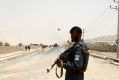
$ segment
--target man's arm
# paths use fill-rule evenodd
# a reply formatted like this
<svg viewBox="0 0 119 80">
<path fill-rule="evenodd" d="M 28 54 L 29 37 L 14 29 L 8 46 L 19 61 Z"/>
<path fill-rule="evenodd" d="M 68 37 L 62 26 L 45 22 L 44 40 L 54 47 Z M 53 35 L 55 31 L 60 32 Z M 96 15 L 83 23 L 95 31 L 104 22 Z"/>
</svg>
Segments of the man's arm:
<svg viewBox="0 0 119 80">
<path fill-rule="evenodd" d="M 65 56 L 67 56 L 70 50 L 70 48 L 66 49 L 63 53 L 62 52 L 59 56 L 54 62 L 55 63 L 58 65 L 60 65 L 60 62 L 58 61 L 63 60 L 61 61 L 65 62 Z"/>
<path fill-rule="evenodd" d="M 74 51 L 75 55 L 75 57 L 73 61 L 74 62 L 69 62 L 69 61 L 63 64 L 63 65 L 65 69 L 76 70 L 81 70 L 83 66 L 83 58 L 82 51 L 80 47 L 76 47 Z"/>
<path fill-rule="evenodd" d="M 73 47 L 66 49 L 64 52 L 59 55 L 59 59 L 64 61 L 66 56 L 68 56 L 68 55 L 70 52 L 72 48 Z"/>
</svg>

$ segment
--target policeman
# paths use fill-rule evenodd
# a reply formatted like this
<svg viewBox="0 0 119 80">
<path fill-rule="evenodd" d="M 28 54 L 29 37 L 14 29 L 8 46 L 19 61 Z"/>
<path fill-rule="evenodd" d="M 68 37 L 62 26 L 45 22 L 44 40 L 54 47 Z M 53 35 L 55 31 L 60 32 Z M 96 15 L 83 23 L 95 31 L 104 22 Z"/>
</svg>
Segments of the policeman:
<svg viewBox="0 0 119 80">
<path fill-rule="evenodd" d="M 70 48 L 66 50 L 61 54 L 57 60 L 60 60 L 58 59 L 63 60 L 63 68 L 66 69 L 65 78 L 65 80 L 84 80 L 84 72 L 82 71 L 84 59 L 83 52 L 81 48 L 81 43 L 83 46 L 83 42 L 81 40 L 82 31 L 80 27 L 75 26 L 70 30 L 71 38 L 72 42 L 74 42 L 74 45 Z M 60 61 L 57 61 L 56 65 L 57 64 L 60 68 L 62 64 Z"/>
</svg>

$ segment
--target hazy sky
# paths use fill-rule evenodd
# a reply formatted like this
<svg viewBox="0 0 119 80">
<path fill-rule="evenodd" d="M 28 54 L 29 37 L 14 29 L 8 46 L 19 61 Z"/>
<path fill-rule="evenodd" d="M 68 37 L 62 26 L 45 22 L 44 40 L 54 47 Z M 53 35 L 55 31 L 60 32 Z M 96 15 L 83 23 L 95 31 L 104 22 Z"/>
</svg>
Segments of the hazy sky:
<svg viewBox="0 0 119 80">
<path fill-rule="evenodd" d="M 80 27 L 85 29 L 85 39 L 87 39 L 94 38 L 99 36 L 116 34 L 117 32 L 117 12 L 116 10 L 112 10 L 108 7 L 111 3 L 114 7 L 115 4 L 113 4 L 112 0 L 0 0 L 0 40 L 3 41 L 17 42 L 32 43 L 30 42 L 36 43 L 40 43 L 42 42 L 48 44 L 46 43 L 50 43 L 61 42 L 70 39 L 69 30 L 74 26 L 80 26 Z M 57 28 L 60 28 L 61 30 L 62 31 L 58 31 Z"/>
</svg>

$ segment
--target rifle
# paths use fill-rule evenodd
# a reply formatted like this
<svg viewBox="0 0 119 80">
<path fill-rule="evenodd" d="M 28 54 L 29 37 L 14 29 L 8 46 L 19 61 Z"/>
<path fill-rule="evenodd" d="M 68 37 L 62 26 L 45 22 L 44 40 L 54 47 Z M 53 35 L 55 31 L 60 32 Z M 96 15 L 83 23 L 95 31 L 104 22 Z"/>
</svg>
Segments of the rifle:
<svg viewBox="0 0 119 80">
<path fill-rule="evenodd" d="M 57 70 L 58 66 L 56 66 L 56 73 L 55 71 L 57 78 L 61 78 L 63 74 L 63 61 L 62 60 L 58 60 L 58 57 L 54 63 L 53 63 L 49 69 L 47 67 L 47 73 L 48 73 L 53 69 L 57 62 L 57 61 L 61 61 L 60 74 L 60 76 L 58 75 Z"/>
<path fill-rule="evenodd" d="M 47 73 L 48 73 L 53 69 L 56 64 L 55 61 L 48 70 L 48 67 L 47 69 Z"/>
</svg>

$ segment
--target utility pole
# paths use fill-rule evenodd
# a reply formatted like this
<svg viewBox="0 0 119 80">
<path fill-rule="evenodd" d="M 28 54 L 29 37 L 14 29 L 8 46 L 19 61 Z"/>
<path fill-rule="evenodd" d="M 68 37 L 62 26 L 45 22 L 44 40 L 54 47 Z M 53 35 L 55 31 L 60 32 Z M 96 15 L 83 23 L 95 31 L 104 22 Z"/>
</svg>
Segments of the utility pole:
<svg viewBox="0 0 119 80">
<path fill-rule="evenodd" d="M 118 16 L 117 29 L 117 59 L 119 59 L 119 0 L 116 1 L 116 0 L 113 1 L 118 4 L 116 5 L 118 6 L 112 7 L 110 4 L 110 8 L 113 9 L 117 10 L 118 12 Z"/>
<path fill-rule="evenodd" d="M 82 28 L 83 34 L 83 39 L 84 41 L 85 32 L 84 28 L 83 30 Z"/>
<path fill-rule="evenodd" d="M 84 41 L 85 37 L 86 29 L 82 29 L 82 38 Z"/>
</svg>

